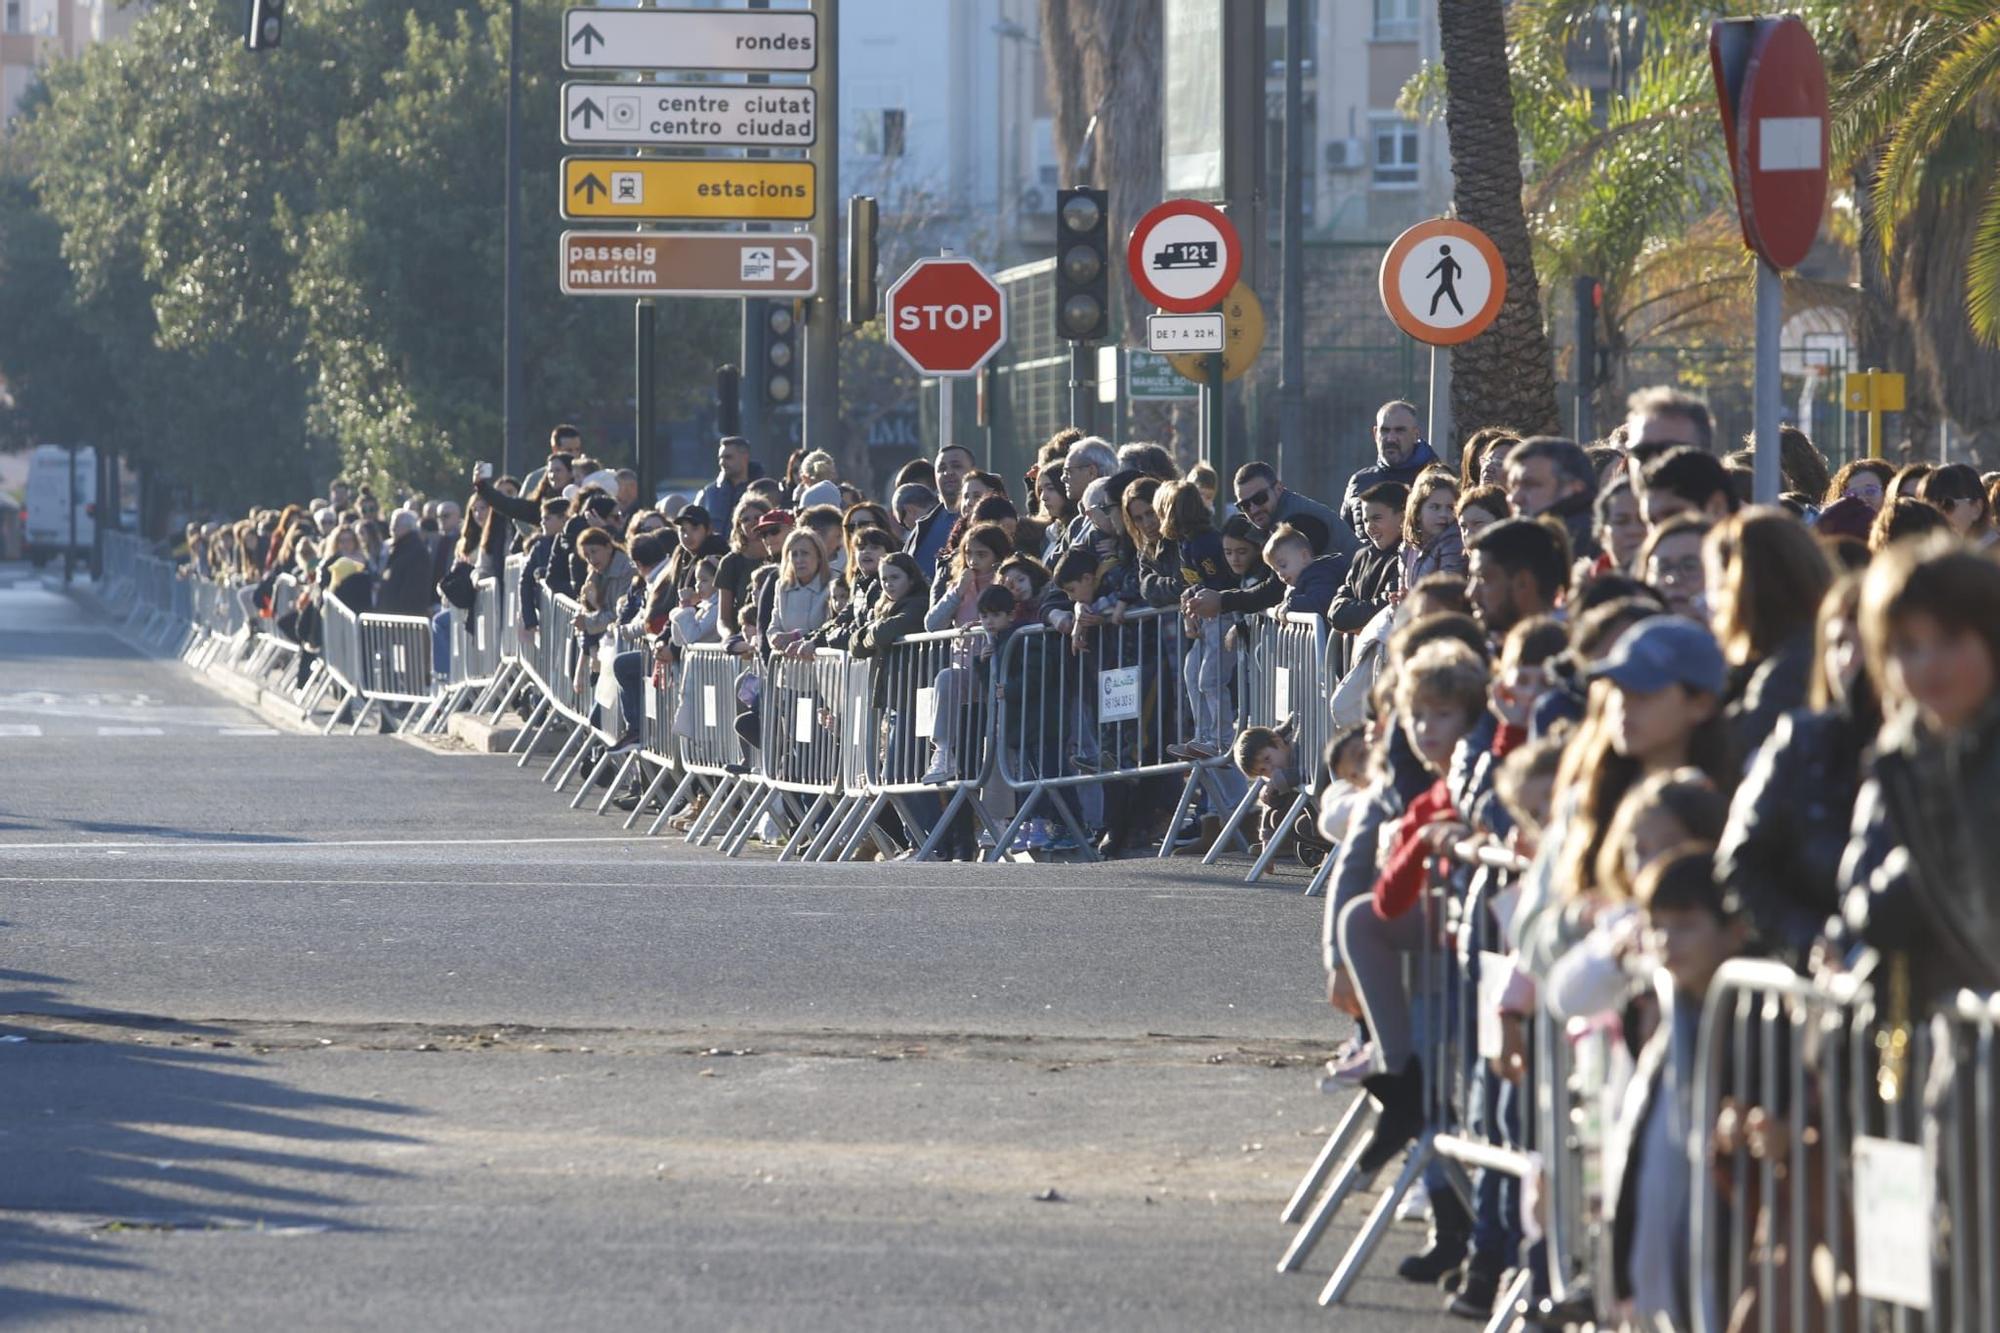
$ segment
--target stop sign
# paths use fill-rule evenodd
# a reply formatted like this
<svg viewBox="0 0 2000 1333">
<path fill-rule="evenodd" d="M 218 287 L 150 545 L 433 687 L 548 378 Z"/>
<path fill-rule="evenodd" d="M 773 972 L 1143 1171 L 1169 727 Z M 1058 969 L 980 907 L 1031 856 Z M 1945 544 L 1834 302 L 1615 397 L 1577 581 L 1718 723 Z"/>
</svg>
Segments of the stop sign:
<svg viewBox="0 0 2000 1333">
<path fill-rule="evenodd" d="M 969 375 L 975 373 L 1006 341 L 1006 304 L 1003 292 L 974 261 L 957 257 L 932 257 L 917 261 L 885 292 L 888 340 L 914 368 L 927 375 Z"/>
</svg>

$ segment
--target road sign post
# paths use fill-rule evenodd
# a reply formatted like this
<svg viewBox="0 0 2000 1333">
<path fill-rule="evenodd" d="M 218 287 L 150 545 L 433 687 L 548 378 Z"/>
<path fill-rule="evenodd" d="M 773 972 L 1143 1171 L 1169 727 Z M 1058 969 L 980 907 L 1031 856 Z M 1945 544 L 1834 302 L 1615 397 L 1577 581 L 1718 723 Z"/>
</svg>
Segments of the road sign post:
<svg viewBox="0 0 2000 1333">
<path fill-rule="evenodd" d="M 1754 364 L 1755 456 L 1754 496 L 1759 503 L 1776 503 L 1782 482 L 1778 433 L 1782 411 L 1781 367 L 1782 291 L 1779 274 L 1802 263 L 1817 238 L 1828 187 L 1828 98 L 1824 68 L 1810 32 L 1799 18 L 1791 17 L 1720 20 L 1711 29 L 1710 54 L 1744 239 L 1759 258 L 1756 281 L 1756 347 Z"/>
<path fill-rule="evenodd" d="M 824 45 L 825 57 L 812 64 L 811 86 L 818 110 L 832 130 L 816 136 L 810 151 L 810 165 L 820 190 L 809 217 L 828 269 L 837 269 L 839 177 L 839 0 L 817 0 L 816 39 Z M 840 456 L 839 379 L 838 355 L 841 314 L 836 294 L 841 285 L 829 278 L 807 304 L 803 337 L 805 370 L 802 418 L 802 444 Z"/>
<path fill-rule="evenodd" d="M 1903 412 L 1906 406 L 1906 380 L 1904 374 L 1872 368 L 1865 372 L 1848 373 L 1843 384 L 1845 410 L 1867 414 L 1868 457 L 1882 459 L 1882 414 L 1886 412 Z"/>
<path fill-rule="evenodd" d="M 1453 219 L 1435 218 L 1410 227 L 1393 242 L 1384 257 L 1377 282 L 1385 311 L 1402 331 L 1431 348 L 1428 438 L 1435 448 L 1446 448 L 1452 432 L 1450 348 L 1471 340 L 1490 326 L 1504 304 L 1508 272 L 1495 244 L 1481 230 Z"/>
</svg>

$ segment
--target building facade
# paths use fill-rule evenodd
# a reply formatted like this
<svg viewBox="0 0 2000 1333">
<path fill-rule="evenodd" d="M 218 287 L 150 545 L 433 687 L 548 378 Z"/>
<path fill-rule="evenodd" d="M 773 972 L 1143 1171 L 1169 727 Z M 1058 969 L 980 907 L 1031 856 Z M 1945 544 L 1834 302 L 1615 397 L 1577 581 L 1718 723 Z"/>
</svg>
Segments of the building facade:
<svg viewBox="0 0 2000 1333">
<path fill-rule="evenodd" d="M 118 39 L 128 33 L 144 8 L 140 3 L 121 4 L 118 0 L 0 0 L 0 135 L 4 135 L 42 67 L 51 61 L 74 58 L 95 42 Z"/>
</svg>

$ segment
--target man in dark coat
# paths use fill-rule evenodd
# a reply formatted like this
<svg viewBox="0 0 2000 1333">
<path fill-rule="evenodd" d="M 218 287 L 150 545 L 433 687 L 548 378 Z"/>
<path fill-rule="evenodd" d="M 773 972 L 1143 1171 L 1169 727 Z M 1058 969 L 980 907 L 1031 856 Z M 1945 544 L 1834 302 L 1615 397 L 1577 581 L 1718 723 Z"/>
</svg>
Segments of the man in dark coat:
<svg viewBox="0 0 2000 1333">
<path fill-rule="evenodd" d="M 433 561 L 416 513 L 408 509 L 397 509 L 391 516 L 391 539 L 387 564 L 376 590 L 375 609 L 386 614 L 427 617 L 436 601 L 435 582 L 432 578 Z"/>
<path fill-rule="evenodd" d="M 1412 483 L 1423 469 L 1440 461 L 1430 444 L 1421 438 L 1417 408 L 1406 401 L 1397 400 L 1384 405 L 1378 410 L 1375 429 L 1377 460 L 1374 466 L 1358 470 L 1350 477 L 1339 512 L 1358 536 L 1362 535 L 1363 518 L 1360 497 L 1364 492 L 1386 482 Z"/>
</svg>

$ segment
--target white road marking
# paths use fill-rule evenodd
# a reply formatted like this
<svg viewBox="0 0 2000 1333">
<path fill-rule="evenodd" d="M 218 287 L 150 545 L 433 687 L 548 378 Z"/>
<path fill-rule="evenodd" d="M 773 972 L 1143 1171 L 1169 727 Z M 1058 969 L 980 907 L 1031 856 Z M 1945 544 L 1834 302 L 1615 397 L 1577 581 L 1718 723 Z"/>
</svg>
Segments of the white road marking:
<svg viewBox="0 0 2000 1333">
<path fill-rule="evenodd" d="M 471 889 L 504 888 L 547 890 L 551 886 L 547 880 L 516 880 L 484 881 L 399 878 L 383 879 L 89 876 L 0 876 L 0 884 L 238 885 L 247 886 L 372 887 L 420 886 Z M 948 884 L 926 882 L 905 884 L 873 884 L 860 887 L 887 892 L 988 894 L 995 893 L 1127 894 L 1140 893 L 1167 899 L 1203 898 L 1237 903 L 1263 900 L 1259 896 L 1212 885 L 1190 885 L 1184 890 L 1163 893 L 1161 885 L 1144 883 L 1124 885 L 1052 885 L 980 883 Z M 708 891 L 771 887 L 765 883 L 739 881 L 660 884 L 654 881 L 623 881 L 600 879 L 590 886 L 597 889 L 691 890 Z"/>
<path fill-rule="evenodd" d="M 217 735 L 227 737 L 274 736 L 281 734 L 275 727 L 224 727 L 219 730 Z"/>
<path fill-rule="evenodd" d="M 101 725 L 96 728 L 96 734 L 100 737 L 149 736 L 160 736 L 165 734 L 163 728 L 142 726 L 111 726 Z"/>
<path fill-rule="evenodd" d="M 31 724 L 0 724 L 0 737 L 39 737 L 43 735 L 42 729 L 39 725 Z"/>
</svg>

